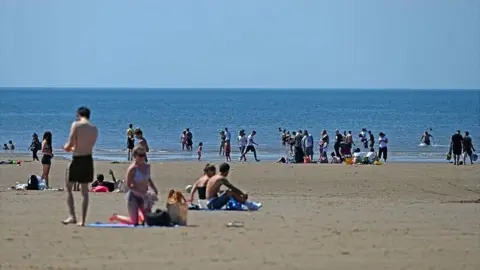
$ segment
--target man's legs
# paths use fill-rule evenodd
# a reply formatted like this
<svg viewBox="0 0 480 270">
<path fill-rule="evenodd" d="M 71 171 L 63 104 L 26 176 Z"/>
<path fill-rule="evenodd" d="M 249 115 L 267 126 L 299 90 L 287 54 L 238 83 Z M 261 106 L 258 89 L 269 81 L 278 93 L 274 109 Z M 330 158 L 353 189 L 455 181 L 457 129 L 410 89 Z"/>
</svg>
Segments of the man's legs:
<svg viewBox="0 0 480 270">
<path fill-rule="evenodd" d="M 88 209 L 89 201 L 89 191 L 88 187 L 89 183 L 81 183 L 81 191 L 83 199 L 82 204 L 82 218 L 81 222 L 78 223 L 79 226 L 83 226 L 85 225 L 86 217 Z"/>
<path fill-rule="evenodd" d="M 69 217 L 62 222 L 63 223 L 66 225 L 69 224 L 76 223 L 76 218 L 75 211 L 73 194 L 72 190 L 75 183 L 76 182 L 71 182 L 67 180 L 66 184 L 67 196 L 67 205 L 69 213 Z"/>
</svg>

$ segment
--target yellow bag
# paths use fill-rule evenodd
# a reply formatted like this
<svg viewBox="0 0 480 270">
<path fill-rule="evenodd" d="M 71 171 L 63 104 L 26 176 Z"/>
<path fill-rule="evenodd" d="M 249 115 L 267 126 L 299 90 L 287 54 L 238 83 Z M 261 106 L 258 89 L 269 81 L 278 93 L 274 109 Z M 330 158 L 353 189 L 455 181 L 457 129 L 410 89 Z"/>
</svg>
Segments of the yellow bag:
<svg viewBox="0 0 480 270">
<path fill-rule="evenodd" d="M 182 193 L 180 191 L 171 189 L 169 193 L 167 201 L 167 211 L 171 218 L 172 223 L 178 225 L 183 226 L 187 225 L 188 204 Z"/>
</svg>

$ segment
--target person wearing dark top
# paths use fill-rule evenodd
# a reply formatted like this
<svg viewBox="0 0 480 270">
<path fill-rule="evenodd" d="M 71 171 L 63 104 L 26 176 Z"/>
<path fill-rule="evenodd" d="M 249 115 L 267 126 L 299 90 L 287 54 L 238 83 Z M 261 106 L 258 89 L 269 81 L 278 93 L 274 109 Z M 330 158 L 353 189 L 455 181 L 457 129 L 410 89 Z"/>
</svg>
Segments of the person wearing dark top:
<svg viewBox="0 0 480 270">
<path fill-rule="evenodd" d="M 195 192 L 198 192 L 199 200 L 205 200 L 207 199 L 206 194 L 206 185 L 209 179 L 216 174 L 216 168 L 214 165 L 210 164 L 206 164 L 205 168 L 204 169 L 204 175 L 197 180 L 194 184 L 191 191 L 190 192 L 191 194 L 190 199 L 190 203 L 194 203 L 193 202 L 195 196 Z"/>
<path fill-rule="evenodd" d="M 368 131 L 370 144 L 370 146 L 369 144 L 370 148 L 373 148 L 375 143 L 375 139 L 373 133 L 370 131 Z"/>
<path fill-rule="evenodd" d="M 343 141 L 343 137 L 339 130 L 336 130 L 335 141 L 334 145 L 335 155 L 340 158 L 341 158 L 340 149 L 340 147 Z"/>
<path fill-rule="evenodd" d="M 465 135 L 463 138 L 463 147 L 464 155 L 463 159 L 465 165 L 466 163 L 466 158 L 467 156 L 470 158 L 471 164 L 473 164 L 472 155 L 474 151 L 475 153 L 475 149 L 473 145 L 471 137 L 469 136 L 469 132 L 467 131 L 466 130 Z"/>
<path fill-rule="evenodd" d="M 116 185 L 117 181 L 112 170 L 109 170 L 109 174 L 111 175 L 112 179 L 112 181 L 104 181 L 104 176 L 103 174 L 99 174 L 97 175 L 97 179 L 91 184 L 92 188 L 94 188 L 98 186 L 104 186 L 108 188 L 109 192 L 113 192 L 116 188 Z"/>
<path fill-rule="evenodd" d="M 451 144 L 450 146 L 451 152 L 454 158 L 454 165 L 460 165 L 460 157 L 462 153 L 463 147 L 463 138 L 461 134 L 460 130 L 457 130 L 457 133 L 451 136 Z"/>
<path fill-rule="evenodd" d="M 32 155 L 33 161 L 39 161 L 39 159 L 37 153 L 40 149 L 41 151 L 41 142 L 40 142 L 37 134 L 35 133 L 34 132 L 31 145 L 29 146 L 29 150 L 32 151 Z"/>
</svg>

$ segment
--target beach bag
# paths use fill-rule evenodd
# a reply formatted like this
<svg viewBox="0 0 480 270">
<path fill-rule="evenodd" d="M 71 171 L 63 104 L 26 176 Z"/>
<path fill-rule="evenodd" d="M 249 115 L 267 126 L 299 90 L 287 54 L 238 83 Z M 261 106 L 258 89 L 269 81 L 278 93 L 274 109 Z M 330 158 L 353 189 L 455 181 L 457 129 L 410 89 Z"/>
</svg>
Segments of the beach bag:
<svg viewBox="0 0 480 270">
<path fill-rule="evenodd" d="M 243 211 L 243 205 L 239 202 L 233 198 L 232 198 L 227 202 L 226 206 L 226 210 L 231 211 Z"/>
<path fill-rule="evenodd" d="M 183 226 L 187 224 L 188 206 L 188 204 L 182 193 L 180 191 L 171 189 L 169 193 L 167 201 L 167 210 L 169 215 L 170 215 L 172 223 L 174 224 Z"/>
<path fill-rule="evenodd" d="M 156 211 L 151 213 L 147 213 L 145 216 L 145 221 L 148 226 L 171 226 L 172 224 L 171 218 L 168 212 L 157 209 Z"/>
<path fill-rule="evenodd" d="M 31 175 L 27 183 L 26 190 L 39 190 L 39 183 L 38 179 L 36 175 Z"/>
</svg>

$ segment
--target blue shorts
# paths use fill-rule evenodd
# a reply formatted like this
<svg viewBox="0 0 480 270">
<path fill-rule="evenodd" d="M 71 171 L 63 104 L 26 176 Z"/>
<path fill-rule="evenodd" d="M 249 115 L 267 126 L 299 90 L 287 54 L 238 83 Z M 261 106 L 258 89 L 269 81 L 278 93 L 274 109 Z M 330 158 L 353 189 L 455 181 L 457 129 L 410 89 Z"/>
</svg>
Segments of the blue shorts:
<svg viewBox="0 0 480 270">
<path fill-rule="evenodd" d="M 220 209 L 226 205 L 230 199 L 230 198 L 225 190 L 220 196 L 209 200 L 207 205 L 208 209 L 212 210 L 216 210 Z"/>
</svg>

